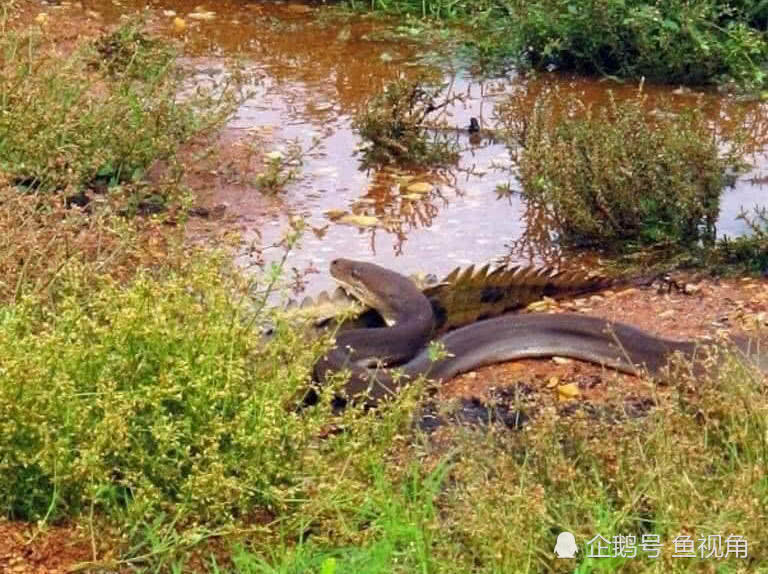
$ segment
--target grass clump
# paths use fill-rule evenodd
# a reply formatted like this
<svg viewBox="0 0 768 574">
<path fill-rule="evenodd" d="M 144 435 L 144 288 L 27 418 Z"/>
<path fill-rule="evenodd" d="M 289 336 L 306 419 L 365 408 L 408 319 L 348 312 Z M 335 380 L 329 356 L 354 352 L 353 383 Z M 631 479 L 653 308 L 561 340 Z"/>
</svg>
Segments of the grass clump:
<svg viewBox="0 0 768 574">
<path fill-rule="evenodd" d="M 177 96 L 182 86 L 183 77 L 175 62 L 175 54 L 167 44 L 147 37 L 138 22 L 130 22 L 92 44 L 83 44 L 66 57 L 48 53 L 33 33 L 9 31 L 0 40 L 0 169 L 12 183 L 24 190 L 62 193 L 80 204 L 87 204 L 89 192 L 102 193 L 115 187 L 126 196 L 142 193 L 141 184 L 149 167 L 161 160 L 171 160 L 181 143 L 219 123 L 231 110 L 233 90 L 223 89 L 221 98 L 215 100 L 207 93 L 179 101 Z"/>
<path fill-rule="evenodd" d="M 691 84 L 730 83 L 746 89 L 759 88 L 765 84 L 768 43 L 766 36 L 767 6 L 761 1 L 718 2 L 714 0 L 667 0 L 651 3 L 634 0 L 595 0 L 580 2 L 569 0 L 507 0 L 478 2 L 469 0 L 374 0 L 370 2 L 351 2 L 358 8 L 445 19 L 461 23 L 470 54 L 494 68 L 505 60 L 539 69 L 554 69 L 637 78 L 644 77 L 658 82 Z"/>
<path fill-rule="evenodd" d="M 747 225 L 749 231 L 745 234 L 734 238 L 723 237 L 718 243 L 714 253 L 715 259 L 723 263 L 745 269 L 749 272 L 767 273 L 768 269 L 768 212 L 767 208 L 757 207 L 753 213 L 742 212 L 739 216 Z"/>
<path fill-rule="evenodd" d="M 0 377 L 0 476 L 0 505 L 12 518 L 34 519 L 75 515 L 90 507 L 110 512 L 126 508 L 132 514 L 163 510 L 218 523 L 257 507 L 271 507 L 292 494 L 313 425 L 311 416 L 298 417 L 285 401 L 303 385 L 314 356 L 309 345 L 296 345 L 284 331 L 272 344 L 264 346 L 255 331 L 258 318 L 245 302 L 248 287 L 226 272 L 222 259 L 208 254 L 204 263 L 195 258 L 157 278 L 142 270 L 125 286 L 105 276 L 95 286 L 93 275 L 85 280 L 82 269 L 72 265 L 59 280 L 57 292 L 46 301 L 31 296 L 1 310 L 0 320 L 3 371 Z"/>
<path fill-rule="evenodd" d="M 444 134 L 431 132 L 425 124 L 428 117 L 458 99 L 444 95 L 445 86 L 435 84 L 423 78 L 412 80 L 400 78 L 386 86 L 381 92 L 372 97 L 354 119 L 353 127 L 363 139 L 365 146 L 362 152 L 364 165 L 400 164 L 405 165 L 441 165 L 455 161 L 458 156 L 457 145 Z"/>
<path fill-rule="evenodd" d="M 624 77 L 641 77 L 660 82 L 695 84 L 734 81 L 747 87 L 762 86 L 765 81 L 764 65 L 768 54 L 768 43 L 763 29 L 759 29 L 759 2 L 743 2 L 742 6 L 710 0 L 685 1 L 673 0 L 651 4 L 647 2 L 608 0 L 575 3 L 567 0 L 546 0 L 534 2 L 515 2 L 515 14 L 519 17 L 512 25 L 520 54 L 536 68 L 552 67 L 590 73 L 612 74 Z"/>
<path fill-rule="evenodd" d="M 547 94 L 537 102 L 531 117 L 520 132 L 519 173 L 523 196 L 546 214 L 546 220 L 562 243 L 573 246 L 591 246 L 619 252 L 651 246 L 690 246 L 702 242 L 712 242 L 721 193 L 726 183 L 726 169 L 740 161 L 740 150 L 736 144 L 727 152 L 720 152 L 714 135 L 704 116 L 696 110 L 650 116 L 645 111 L 644 98 L 641 93 L 636 98 L 619 103 L 613 100 L 606 106 L 596 109 L 572 98 L 567 113 L 559 120 L 547 114 L 553 97 Z"/>
</svg>

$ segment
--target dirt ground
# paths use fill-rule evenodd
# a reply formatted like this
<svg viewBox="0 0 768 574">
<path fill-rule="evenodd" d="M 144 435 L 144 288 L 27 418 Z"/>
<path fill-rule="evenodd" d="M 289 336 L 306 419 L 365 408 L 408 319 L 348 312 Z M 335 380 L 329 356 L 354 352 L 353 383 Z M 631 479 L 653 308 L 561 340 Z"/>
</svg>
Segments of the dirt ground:
<svg viewBox="0 0 768 574">
<path fill-rule="evenodd" d="M 768 318 L 768 280 L 756 278 L 700 279 L 692 275 L 676 277 L 678 287 L 670 291 L 653 288 L 633 288 L 615 292 L 607 291 L 588 297 L 537 306 L 539 312 L 577 312 L 624 322 L 671 339 L 705 338 L 724 333 L 739 333 L 751 337 L 762 338 Z M 527 360 L 486 367 L 456 378 L 445 385 L 441 392 L 444 397 L 462 397 L 485 396 L 490 389 L 523 381 L 544 392 L 555 393 L 561 384 L 574 383 L 579 387 L 578 395 L 584 400 L 599 401 L 602 394 L 611 389 L 623 388 L 630 392 L 648 392 L 649 386 L 637 377 L 621 374 L 587 363 L 565 359 L 548 360 Z"/>
</svg>

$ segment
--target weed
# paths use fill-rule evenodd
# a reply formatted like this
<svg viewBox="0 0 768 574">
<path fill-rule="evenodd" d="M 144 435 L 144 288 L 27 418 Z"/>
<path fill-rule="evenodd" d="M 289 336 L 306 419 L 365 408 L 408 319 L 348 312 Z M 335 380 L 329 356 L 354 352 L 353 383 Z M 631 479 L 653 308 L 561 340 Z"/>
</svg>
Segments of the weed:
<svg viewBox="0 0 768 574">
<path fill-rule="evenodd" d="M 734 238 L 725 237 L 718 242 L 715 252 L 715 257 L 727 264 L 745 268 L 749 271 L 765 273 L 768 268 L 768 211 L 764 208 L 755 208 L 753 215 L 743 211 L 739 216 L 747 225 L 750 233 Z"/>
<path fill-rule="evenodd" d="M 207 93 L 178 102 L 182 80 L 168 47 L 159 41 L 148 39 L 133 21 L 96 43 L 96 51 L 85 45 L 63 59 L 39 51 L 38 40 L 32 33 L 9 32 L 0 39 L 0 170 L 21 190 L 62 193 L 73 202 L 84 205 L 93 193 L 99 194 L 116 187 L 123 196 L 142 195 L 141 183 L 149 167 L 161 160 L 172 160 L 180 143 L 220 123 L 232 110 L 235 92 L 226 86 L 215 100 Z"/>
<path fill-rule="evenodd" d="M 498 1 L 442 0 L 374 0 L 370 2 L 351 2 L 358 9 L 376 10 L 445 19 L 463 24 L 461 33 L 473 57 L 491 71 L 503 69 L 505 60 L 540 69 L 554 69 L 638 78 L 643 77 L 660 82 L 696 84 L 707 83 L 731 83 L 746 89 L 760 88 L 766 81 L 765 66 L 768 55 L 768 42 L 764 34 L 768 17 L 765 3 L 755 0 L 723 3 L 712 0 L 669 0 L 653 3 L 636 0 L 598 0 L 583 2 L 568 0 L 502 0 Z"/>
<path fill-rule="evenodd" d="M 595 246 L 614 251 L 626 251 L 647 246 L 681 246 L 713 241 L 720 196 L 726 182 L 725 169 L 740 162 L 741 151 L 737 141 L 727 152 L 721 152 L 705 117 L 695 109 L 679 114 L 661 114 L 653 118 L 644 112 L 644 95 L 640 93 L 634 99 L 619 103 L 612 101 L 598 110 L 572 98 L 567 105 L 568 111 L 559 120 L 548 114 L 553 94 L 542 96 L 520 135 L 519 170 L 523 196 L 541 209 L 561 241 L 566 244 Z"/>
<path fill-rule="evenodd" d="M 386 86 L 383 91 L 371 98 L 365 107 L 355 118 L 353 126 L 365 142 L 362 153 L 364 165 L 375 165 L 395 163 L 409 165 L 439 165 L 455 161 L 457 157 L 457 145 L 442 133 L 431 134 L 425 124 L 429 116 L 454 102 L 459 96 L 444 96 L 445 86 L 435 84 L 423 77 L 415 80 L 399 79 Z"/>
<path fill-rule="evenodd" d="M 259 173 L 255 178 L 255 183 L 261 192 L 271 195 L 283 190 L 286 185 L 299 177 L 304 158 L 321 143 L 317 137 L 307 149 L 303 149 L 298 141 L 289 142 L 284 152 L 276 150 L 266 154 L 264 171 Z"/>
</svg>

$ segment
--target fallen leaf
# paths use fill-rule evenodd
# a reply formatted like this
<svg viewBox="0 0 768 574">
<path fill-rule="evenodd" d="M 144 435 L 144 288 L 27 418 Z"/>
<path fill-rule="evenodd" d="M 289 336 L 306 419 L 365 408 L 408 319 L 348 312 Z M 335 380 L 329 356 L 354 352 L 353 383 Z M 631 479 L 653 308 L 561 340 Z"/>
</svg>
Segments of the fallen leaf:
<svg viewBox="0 0 768 574">
<path fill-rule="evenodd" d="M 425 182 L 419 182 L 409 185 L 406 190 L 413 193 L 429 193 L 433 188 L 432 184 Z"/>
<path fill-rule="evenodd" d="M 373 227 L 379 224 L 379 219 L 375 217 L 362 215 L 347 214 L 340 217 L 338 220 L 339 223 L 354 225 L 360 227 Z"/>
<path fill-rule="evenodd" d="M 216 13 L 212 11 L 208 11 L 204 12 L 194 12 L 187 14 L 188 18 L 199 20 L 206 20 L 206 21 L 215 19 Z"/>
</svg>

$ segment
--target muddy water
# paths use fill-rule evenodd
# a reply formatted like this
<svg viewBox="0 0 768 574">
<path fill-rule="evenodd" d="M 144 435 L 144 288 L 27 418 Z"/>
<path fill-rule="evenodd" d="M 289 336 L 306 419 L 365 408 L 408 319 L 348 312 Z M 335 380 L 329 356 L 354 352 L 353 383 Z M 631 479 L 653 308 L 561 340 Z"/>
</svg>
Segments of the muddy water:
<svg viewBox="0 0 768 574">
<path fill-rule="evenodd" d="M 588 100 L 606 99 L 609 88 L 620 98 L 635 93 L 635 85 L 549 75 L 531 81 L 511 74 L 502 79 L 481 81 L 460 69 L 450 47 L 381 19 L 356 16 L 339 17 L 325 6 L 224 0 L 197 7 L 199 1 L 163 0 L 149 4 L 128 0 L 89 0 L 82 7 L 114 21 L 120 14 L 149 8 L 153 25 L 184 41 L 202 80 L 223 73 L 224 57 L 239 54 L 250 69 L 257 69 L 261 78 L 254 95 L 242 105 L 228 127 L 232 138 L 256 134 L 265 152 L 286 151 L 291 140 L 310 150 L 303 159 L 302 176 L 273 197 L 266 197 L 252 184 L 242 184 L 257 174 L 259 166 L 249 166 L 253 173 L 240 173 L 239 186 L 213 185 L 207 201 L 227 204 L 227 213 L 243 228 L 245 241 L 267 246 L 281 238 L 291 217 L 302 216 L 311 228 L 287 262 L 297 270 L 315 269 L 319 272 L 309 276 L 309 292 L 328 286 L 327 263 L 336 256 L 367 259 L 407 272 L 422 270 L 441 275 L 456 266 L 493 261 L 552 262 L 559 256 L 549 243 L 525 243 L 531 217 L 518 197 L 498 193 L 497 186 L 510 183 L 513 190 L 517 184 L 506 169 L 510 160 L 506 147 L 492 141 L 470 142 L 465 133 L 454 133 L 463 151 L 457 166 L 437 172 L 361 171 L 355 151 L 360 142 L 351 129 L 351 119 L 368 97 L 398 75 L 429 71 L 442 75 L 454 93 L 464 94 L 464 101 L 448 109 L 440 121 L 449 126 L 466 126 L 472 116 L 492 127 L 494 106 L 503 95 L 515 92 L 531 103 L 538 92 L 557 85 L 562 93 L 579 92 Z M 740 104 L 709 94 L 646 86 L 653 99 L 662 96 L 679 106 L 704 106 L 718 129 L 725 134 L 733 123 L 746 123 L 755 145 L 754 168 L 725 193 L 718 233 L 731 235 L 744 232 L 744 223 L 735 218 L 740 211 L 764 203 L 768 162 L 763 143 L 768 140 L 765 104 Z M 377 218 L 374 227 L 357 228 L 331 219 L 329 210 Z M 429 193 L 410 193 L 406 187 L 425 181 L 433 186 Z M 173 28 L 174 17 L 184 18 L 184 29 Z"/>
</svg>

